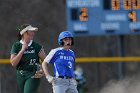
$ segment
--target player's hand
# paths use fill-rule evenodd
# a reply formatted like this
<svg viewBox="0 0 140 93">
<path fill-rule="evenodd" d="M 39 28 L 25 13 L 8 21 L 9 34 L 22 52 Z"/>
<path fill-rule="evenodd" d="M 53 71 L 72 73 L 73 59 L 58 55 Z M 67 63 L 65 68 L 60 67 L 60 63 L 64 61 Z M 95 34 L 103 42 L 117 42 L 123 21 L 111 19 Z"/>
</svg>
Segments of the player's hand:
<svg viewBox="0 0 140 93">
<path fill-rule="evenodd" d="M 77 82 L 74 78 L 73 80 L 73 84 L 76 86 L 77 86 Z"/>
<path fill-rule="evenodd" d="M 25 51 L 28 47 L 28 45 L 25 41 L 22 45 L 22 49 L 21 50 Z"/>
<path fill-rule="evenodd" d="M 47 75 L 46 78 L 50 84 L 51 83 L 54 81 L 54 77 L 50 75 Z"/>
<path fill-rule="evenodd" d="M 42 69 L 38 70 L 40 71 L 36 71 L 35 75 L 31 77 L 34 78 L 40 78 L 44 76 L 44 73 Z"/>
</svg>

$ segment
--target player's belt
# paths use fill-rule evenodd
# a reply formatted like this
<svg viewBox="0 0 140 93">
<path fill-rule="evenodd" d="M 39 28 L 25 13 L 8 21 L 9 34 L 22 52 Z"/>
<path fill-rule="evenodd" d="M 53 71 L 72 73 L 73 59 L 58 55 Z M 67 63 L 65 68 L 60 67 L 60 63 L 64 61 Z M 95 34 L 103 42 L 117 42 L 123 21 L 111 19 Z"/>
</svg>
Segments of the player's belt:
<svg viewBox="0 0 140 93">
<path fill-rule="evenodd" d="M 72 79 L 72 77 L 66 76 L 58 76 L 58 78 L 68 79 Z"/>
</svg>

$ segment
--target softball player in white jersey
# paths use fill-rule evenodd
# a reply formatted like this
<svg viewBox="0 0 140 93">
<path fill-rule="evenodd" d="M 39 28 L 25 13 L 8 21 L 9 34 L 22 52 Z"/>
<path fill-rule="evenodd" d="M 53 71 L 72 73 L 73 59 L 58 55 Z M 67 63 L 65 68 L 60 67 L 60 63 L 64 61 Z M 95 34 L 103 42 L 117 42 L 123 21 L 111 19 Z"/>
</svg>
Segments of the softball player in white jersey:
<svg viewBox="0 0 140 93">
<path fill-rule="evenodd" d="M 56 48 L 51 50 L 49 54 L 47 55 L 42 64 L 43 69 L 46 76 L 46 80 L 47 79 L 49 83 L 52 83 L 53 89 L 53 93 L 78 93 L 77 89 L 76 86 L 77 88 L 76 82 L 74 78 L 74 71 L 75 57 L 74 53 L 70 48 L 73 44 L 74 43 L 73 39 L 73 35 L 68 31 L 65 31 L 61 32 L 58 38 L 58 42 L 60 46 L 61 47 Z M 52 64 L 54 67 L 54 76 L 52 76 L 50 75 L 48 70 L 47 63 L 50 64 Z"/>
</svg>

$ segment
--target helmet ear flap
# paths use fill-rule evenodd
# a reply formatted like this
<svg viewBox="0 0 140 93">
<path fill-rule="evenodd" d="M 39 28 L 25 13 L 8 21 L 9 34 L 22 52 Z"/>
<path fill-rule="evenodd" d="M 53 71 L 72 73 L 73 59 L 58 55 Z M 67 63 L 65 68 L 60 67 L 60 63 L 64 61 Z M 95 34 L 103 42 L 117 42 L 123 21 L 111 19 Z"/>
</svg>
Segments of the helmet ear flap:
<svg viewBox="0 0 140 93">
<path fill-rule="evenodd" d="M 60 45 L 64 45 L 64 41 L 63 43 L 62 38 L 60 41 Z"/>
<path fill-rule="evenodd" d="M 72 41 L 71 45 L 74 45 L 74 39 L 72 37 Z"/>
</svg>

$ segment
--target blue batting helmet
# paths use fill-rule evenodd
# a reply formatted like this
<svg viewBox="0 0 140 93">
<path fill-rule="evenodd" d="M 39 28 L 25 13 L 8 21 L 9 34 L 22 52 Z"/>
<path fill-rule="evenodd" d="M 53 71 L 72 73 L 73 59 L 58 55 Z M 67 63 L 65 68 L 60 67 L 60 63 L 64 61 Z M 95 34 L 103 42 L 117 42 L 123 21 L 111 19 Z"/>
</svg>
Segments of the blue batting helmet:
<svg viewBox="0 0 140 93">
<path fill-rule="evenodd" d="M 63 40 L 65 38 L 72 38 L 72 46 L 74 42 L 73 41 L 73 36 L 71 32 L 67 31 L 64 31 L 60 33 L 58 39 L 58 40 L 59 45 L 63 45 L 62 39 Z"/>
</svg>

